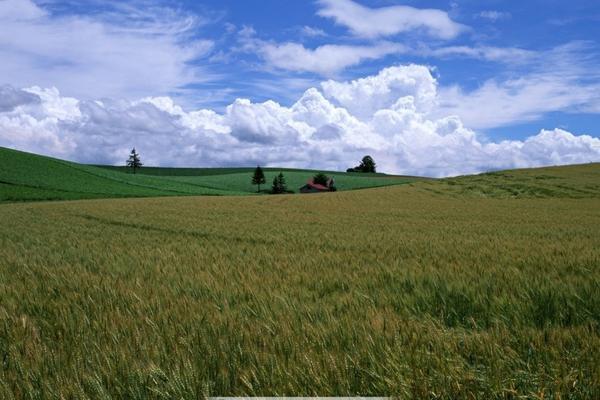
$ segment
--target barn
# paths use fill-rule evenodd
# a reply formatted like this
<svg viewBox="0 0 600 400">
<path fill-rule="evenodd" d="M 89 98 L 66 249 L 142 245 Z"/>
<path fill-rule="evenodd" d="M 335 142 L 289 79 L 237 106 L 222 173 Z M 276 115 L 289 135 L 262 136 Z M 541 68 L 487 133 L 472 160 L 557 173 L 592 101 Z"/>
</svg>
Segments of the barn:
<svg viewBox="0 0 600 400">
<path fill-rule="evenodd" d="M 329 178 L 326 185 L 318 184 L 314 183 L 313 179 L 311 177 L 306 184 L 299 189 L 300 193 L 310 193 L 329 192 L 333 188 L 335 184 L 333 178 Z"/>
</svg>

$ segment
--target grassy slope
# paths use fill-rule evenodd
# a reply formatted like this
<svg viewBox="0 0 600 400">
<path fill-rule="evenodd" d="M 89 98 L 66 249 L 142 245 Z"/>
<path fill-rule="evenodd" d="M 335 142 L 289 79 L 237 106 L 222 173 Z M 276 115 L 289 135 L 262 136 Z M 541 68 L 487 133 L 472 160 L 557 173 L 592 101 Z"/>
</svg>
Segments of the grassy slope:
<svg viewBox="0 0 600 400">
<path fill-rule="evenodd" d="M 176 181 L 203 185 L 221 190 L 233 190 L 250 193 L 256 192 L 256 186 L 252 185 L 249 178 L 253 174 L 254 168 L 166 168 L 148 167 L 141 170 L 142 174 L 168 177 Z M 401 184 L 428 179 L 416 177 L 390 175 L 378 173 L 350 173 L 330 171 L 323 171 L 336 179 L 336 184 L 340 190 L 348 190 L 387 186 L 395 184 Z M 296 192 L 302 186 L 315 174 L 314 170 L 279 168 L 264 168 L 267 183 L 261 188 L 268 190 L 274 177 L 281 172 L 284 173 L 289 189 Z M 109 166 L 98 166 L 102 168 L 127 173 L 131 171 L 125 167 Z M 224 180 L 223 175 L 228 175 Z"/>
<path fill-rule="evenodd" d="M 589 164 L 502 171 L 445 179 L 436 183 L 424 182 L 423 186 L 432 191 L 445 195 L 477 197 L 512 198 L 577 198 L 600 197 L 600 163 L 590 163 Z"/>
<path fill-rule="evenodd" d="M 399 395 L 406 398 L 502 398 L 533 397 L 600 399 L 600 203 L 597 187 L 600 165 L 591 165 L 456 178 L 456 183 L 436 182 L 309 196 L 271 196 L 150 199 L 126 199 L 60 203 L 7 204 L 0 206 L 0 398 L 109 398 L 195 398 L 201 395 Z M 503 199 L 524 178 L 546 188 L 518 195 L 543 198 Z"/>
<path fill-rule="evenodd" d="M 197 177 L 184 176 L 170 177 L 174 181 L 206 185 L 206 186 L 218 189 L 225 190 L 231 189 L 251 193 L 256 192 L 256 186 L 252 185 L 250 179 L 252 172 L 236 173 L 227 174 L 225 180 L 222 175 L 203 176 Z M 355 174 L 339 173 L 334 172 L 327 175 L 335 178 L 336 185 L 339 190 L 349 190 L 409 183 L 415 181 L 416 178 L 388 176 L 363 176 Z M 310 177 L 314 175 L 315 171 L 288 171 L 284 173 L 288 189 L 298 192 L 299 188 L 305 184 Z M 269 189 L 273 179 L 281 171 L 277 169 L 265 171 L 265 175 L 267 183 L 263 188 Z"/>
<path fill-rule="evenodd" d="M 251 170 L 241 169 L 175 169 L 153 168 L 144 169 L 144 173 L 135 175 L 122 172 L 117 168 L 104 168 L 78 164 L 8 149 L 0 148 L 0 201 L 57 200 L 116 197 L 141 197 L 197 195 L 236 195 L 254 193 L 256 189 L 250 184 Z M 370 175 L 343 174 L 335 174 L 338 179 L 338 189 L 343 190 L 407 183 L 415 180 L 415 178 L 399 177 L 392 177 L 380 174 Z M 288 170 L 290 189 L 297 190 L 314 171 Z M 268 182 L 263 188 L 268 188 L 275 173 L 267 171 Z M 151 171 L 160 175 L 146 175 Z M 188 176 L 194 172 L 198 176 Z"/>
<path fill-rule="evenodd" d="M 199 195 L 237 194 L 230 191 L 222 191 L 167 179 L 160 177 L 127 174 L 17 151 L 0 147 L 0 201 L 49 200 L 96 198 L 113 197 L 133 197 Z"/>
</svg>

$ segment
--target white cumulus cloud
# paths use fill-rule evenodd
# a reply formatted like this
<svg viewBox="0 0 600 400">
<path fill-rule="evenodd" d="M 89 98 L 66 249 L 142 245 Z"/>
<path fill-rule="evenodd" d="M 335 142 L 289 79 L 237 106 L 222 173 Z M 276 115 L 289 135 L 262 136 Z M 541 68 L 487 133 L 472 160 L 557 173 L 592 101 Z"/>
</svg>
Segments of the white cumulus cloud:
<svg viewBox="0 0 600 400">
<path fill-rule="evenodd" d="M 560 129 L 544 130 L 523 140 L 487 141 L 463 123 L 463 118 L 451 113 L 439 114 L 441 100 L 436 81 L 428 67 L 415 65 L 388 67 L 375 75 L 347 82 L 327 81 L 319 88 L 310 88 L 289 108 L 271 100 L 257 104 L 247 99 L 237 99 L 221 113 L 206 109 L 187 111 L 168 97 L 148 97 L 137 100 L 80 100 L 63 95 L 55 88 L 32 87 L 22 90 L 12 87 L 2 87 L 2 93 L 10 93 L 10 100 L 0 110 L 0 145 L 90 163 L 122 164 L 134 145 L 141 153 L 147 165 L 198 166 L 263 165 L 345 170 L 366 154 L 373 155 L 381 170 L 389 173 L 446 176 L 496 169 L 600 161 L 600 139 L 587 135 L 577 135 Z"/>
<path fill-rule="evenodd" d="M 418 65 L 407 65 L 382 69 L 377 75 L 358 79 L 348 82 L 341 82 L 330 80 L 321 84 L 325 95 L 349 110 L 353 114 L 365 119 L 371 116 L 377 111 L 383 109 L 405 108 L 407 102 L 415 105 L 420 109 L 427 109 L 434 105 L 436 98 L 436 92 L 437 82 L 427 67 Z"/>
<path fill-rule="evenodd" d="M 5 111 L 10 111 L 16 107 L 20 105 L 39 101 L 38 97 L 26 91 L 16 89 L 9 85 L 0 86 L 0 112 Z"/>
</svg>

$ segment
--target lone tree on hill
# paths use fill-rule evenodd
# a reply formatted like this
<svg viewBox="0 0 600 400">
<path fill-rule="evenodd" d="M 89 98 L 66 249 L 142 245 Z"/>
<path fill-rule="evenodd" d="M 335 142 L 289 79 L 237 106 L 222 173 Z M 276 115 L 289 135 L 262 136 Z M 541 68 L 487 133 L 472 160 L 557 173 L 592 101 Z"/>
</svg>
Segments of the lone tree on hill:
<svg viewBox="0 0 600 400">
<path fill-rule="evenodd" d="M 362 172 L 366 172 L 375 173 L 376 171 L 376 164 L 373 159 L 370 155 L 364 156 L 359 167 L 361 168 Z"/>
<path fill-rule="evenodd" d="M 287 192 L 287 188 L 285 179 L 284 175 L 280 171 L 279 175 L 275 176 L 273 180 L 272 189 L 272 193 L 275 194 L 282 194 Z"/>
<path fill-rule="evenodd" d="M 139 155 L 136 151 L 134 147 L 130 154 L 129 158 L 126 163 L 127 167 L 129 167 L 133 169 L 133 173 L 135 174 L 137 169 L 142 167 L 143 165 L 141 162 Z"/>
<path fill-rule="evenodd" d="M 260 185 L 266 183 L 266 181 L 264 173 L 261 167 L 257 166 L 254 172 L 254 174 L 252 180 L 252 184 L 254 185 L 258 185 L 258 191 L 256 192 L 260 192 Z"/>
<path fill-rule="evenodd" d="M 376 171 L 376 164 L 371 156 L 367 155 L 361 160 L 361 161 L 360 165 L 356 167 L 347 169 L 347 172 L 356 172 L 375 173 Z"/>
</svg>

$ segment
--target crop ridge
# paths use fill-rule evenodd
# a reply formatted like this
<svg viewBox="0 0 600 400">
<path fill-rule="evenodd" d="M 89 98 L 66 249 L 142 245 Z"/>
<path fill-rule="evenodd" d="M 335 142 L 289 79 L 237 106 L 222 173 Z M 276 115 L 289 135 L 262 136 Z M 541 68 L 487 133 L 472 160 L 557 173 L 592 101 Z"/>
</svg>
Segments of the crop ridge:
<svg viewBox="0 0 600 400">
<path fill-rule="evenodd" d="M 88 214 L 71 214 L 74 216 L 102 224 L 126 228 L 136 229 L 146 231 L 150 231 L 172 235 L 178 235 L 189 236 L 194 238 L 211 239 L 216 239 L 228 242 L 239 243 L 245 242 L 252 244 L 271 245 L 275 242 L 269 240 L 254 238 L 245 238 L 238 236 L 228 235 L 226 236 L 208 232 L 198 231 L 190 231 L 173 229 L 151 225 L 132 222 L 117 221 L 117 220 L 99 217 Z"/>
</svg>

